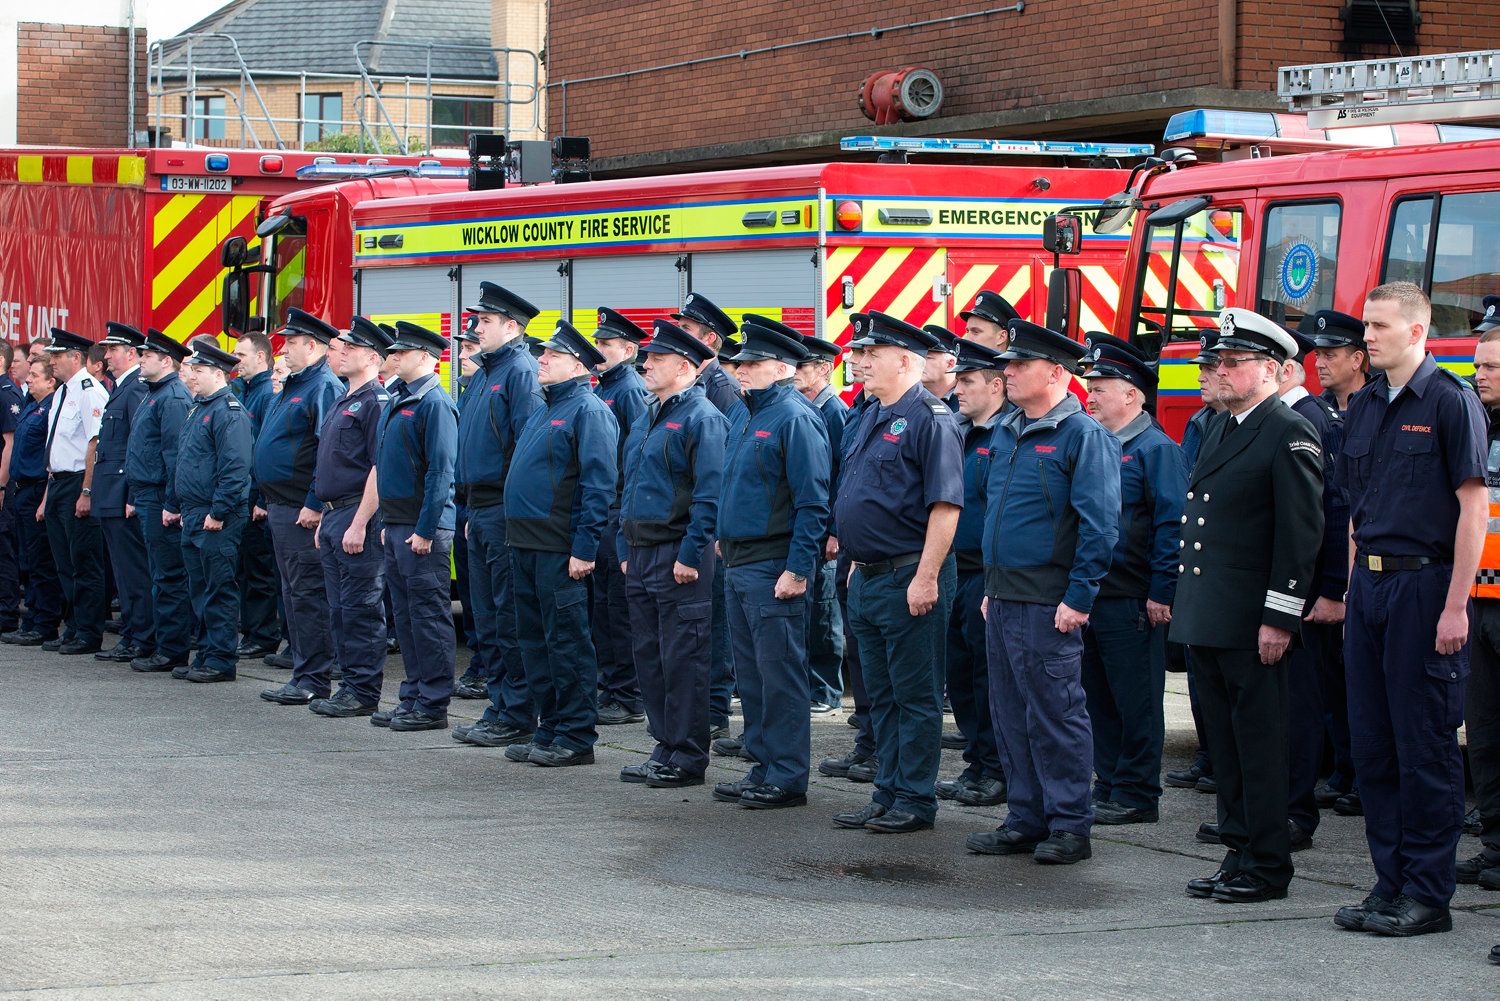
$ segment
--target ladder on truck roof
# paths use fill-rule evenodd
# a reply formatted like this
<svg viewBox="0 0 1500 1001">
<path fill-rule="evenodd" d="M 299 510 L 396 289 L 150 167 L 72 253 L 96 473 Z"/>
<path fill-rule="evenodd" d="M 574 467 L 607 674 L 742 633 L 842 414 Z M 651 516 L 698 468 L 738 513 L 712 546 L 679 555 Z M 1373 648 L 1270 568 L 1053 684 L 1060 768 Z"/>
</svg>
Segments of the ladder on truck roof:
<svg viewBox="0 0 1500 1001">
<path fill-rule="evenodd" d="M 1293 111 L 1306 112 L 1310 128 L 1330 128 L 1391 123 L 1500 117 L 1500 50 L 1482 51 L 1282 67 L 1279 71 L 1278 92 Z"/>
</svg>

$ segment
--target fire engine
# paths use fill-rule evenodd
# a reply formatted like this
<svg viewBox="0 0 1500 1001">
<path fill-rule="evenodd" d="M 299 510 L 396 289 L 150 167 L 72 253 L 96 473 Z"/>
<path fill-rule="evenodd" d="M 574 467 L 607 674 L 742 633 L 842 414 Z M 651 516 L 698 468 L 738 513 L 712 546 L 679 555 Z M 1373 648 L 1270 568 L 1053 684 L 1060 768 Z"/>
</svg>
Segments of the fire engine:
<svg viewBox="0 0 1500 1001">
<path fill-rule="evenodd" d="M 73 149 L 40 147 L 0 150 L 0 336 L 12 342 L 47 338 L 50 326 L 62 326 L 88 337 L 102 337 L 108 320 L 155 327 L 182 341 L 202 332 L 217 333 L 225 269 L 223 245 L 238 237 L 229 250 L 246 255 L 262 208 L 280 196 L 315 182 L 298 177 L 299 168 L 352 163 L 366 170 L 443 163 L 411 157 L 373 158 L 306 153 L 189 149 Z"/>
</svg>

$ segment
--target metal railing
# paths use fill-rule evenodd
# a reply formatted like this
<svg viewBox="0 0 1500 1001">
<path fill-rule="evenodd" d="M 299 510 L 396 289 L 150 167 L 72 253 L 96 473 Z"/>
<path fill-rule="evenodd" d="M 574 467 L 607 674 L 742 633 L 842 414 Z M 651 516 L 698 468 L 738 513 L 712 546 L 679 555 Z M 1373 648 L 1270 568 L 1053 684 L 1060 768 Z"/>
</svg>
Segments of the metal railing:
<svg viewBox="0 0 1500 1001">
<path fill-rule="evenodd" d="M 450 132 L 456 137 L 448 145 L 463 147 L 468 133 L 543 133 L 540 56 L 530 50 L 457 44 L 361 40 L 353 45 L 357 73 L 343 73 L 252 69 L 245 61 L 234 38 L 223 33 L 198 33 L 169 40 L 184 45 L 168 54 L 160 41 L 148 49 L 148 94 L 157 135 L 172 123 L 181 126 L 180 138 L 190 143 L 210 143 L 223 137 L 211 137 L 212 123 L 238 122 L 241 133 L 238 144 L 253 148 L 302 149 L 307 126 L 316 128 L 315 143 L 331 132 L 354 132 L 360 152 L 411 154 L 417 138 L 424 141 L 423 151 L 435 148 L 434 135 Z M 491 53 L 500 72 L 495 79 L 434 75 L 434 64 L 450 53 L 470 55 Z M 417 50 L 425 55 L 422 75 L 373 72 L 369 64 L 378 48 Z M 434 122 L 434 110 L 446 100 L 489 108 L 490 125 Z M 325 88 L 336 89 L 341 100 L 338 118 L 307 115 L 308 99 Z M 297 115 L 274 115 L 266 90 L 295 83 Z M 228 43 L 229 65 L 200 64 L 196 53 L 209 43 Z M 226 111 L 218 116 L 199 109 L 199 101 L 223 97 Z M 436 91 L 480 88 L 487 93 L 440 93 Z M 166 107 L 175 96 L 183 101 L 181 112 Z M 285 138 L 281 126 L 289 126 L 294 138 Z M 352 118 L 342 101 L 351 96 Z M 390 104 L 400 105 L 394 115 Z"/>
</svg>

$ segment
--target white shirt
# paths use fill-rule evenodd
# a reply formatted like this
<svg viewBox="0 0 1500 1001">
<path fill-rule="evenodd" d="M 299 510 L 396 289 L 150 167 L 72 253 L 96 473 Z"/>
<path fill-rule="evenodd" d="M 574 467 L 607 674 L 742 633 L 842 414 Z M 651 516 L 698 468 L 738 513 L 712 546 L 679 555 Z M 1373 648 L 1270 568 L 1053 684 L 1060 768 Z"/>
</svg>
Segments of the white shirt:
<svg viewBox="0 0 1500 1001">
<path fill-rule="evenodd" d="M 55 473 L 81 472 L 85 469 L 88 444 L 99 434 L 104 408 L 108 401 L 108 392 L 85 368 L 81 368 L 58 392 L 58 402 L 53 405 L 49 414 L 48 434 L 51 444 L 48 460 L 49 471 Z"/>
<path fill-rule="evenodd" d="M 1281 400 L 1289 407 L 1293 406 L 1302 399 L 1311 395 L 1304 385 L 1299 385 L 1289 390 L 1281 396 Z"/>
</svg>

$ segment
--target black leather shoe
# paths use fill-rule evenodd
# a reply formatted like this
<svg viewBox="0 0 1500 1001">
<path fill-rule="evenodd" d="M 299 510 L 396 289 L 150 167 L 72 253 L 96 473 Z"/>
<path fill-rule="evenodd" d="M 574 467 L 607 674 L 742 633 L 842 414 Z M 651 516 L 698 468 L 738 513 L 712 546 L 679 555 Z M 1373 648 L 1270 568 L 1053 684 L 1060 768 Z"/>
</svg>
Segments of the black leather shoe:
<svg viewBox="0 0 1500 1001">
<path fill-rule="evenodd" d="M 1110 801 L 1095 804 L 1093 810 L 1095 823 L 1109 826 L 1133 824 L 1156 823 L 1159 819 L 1159 810 L 1155 807 L 1133 807 Z"/>
<path fill-rule="evenodd" d="M 206 683 L 233 682 L 237 679 L 235 670 L 223 671 L 217 671 L 204 668 L 193 668 L 186 673 L 186 680 L 195 683 Z"/>
<path fill-rule="evenodd" d="M 1033 851 L 1033 857 L 1037 862 L 1047 864 L 1072 864 L 1091 858 L 1091 845 L 1089 837 L 1070 832 L 1059 831 L 1053 833 L 1044 841 L 1037 845 Z"/>
<path fill-rule="evenodd" d="M 461 677 L 455 685 L 453 695 L 457 698 L 468 700 L 488 699 L 488 691 L 484 682 L 476 677 Z"/>
<path fill-rule="evenodd" d="M 1309 849 L 1313 846 L 1312 834 L 1302 828 L 1293 821 L 1288 820 L 1287 825 L 1289 837 L 1290 851 L 1297 852 Z"/>
<path fill-rule="evenodd" d="M 1466 813 L 1462 826 L 1463 833 L 1476 837 L 1482 833 L 1483 825 L 1483 819 L 1479 808 L 1475 807 Z"/>
<path fill-rule="evenodd" d="M 933 821 L 924 819 L 905 811 L 888 809 L 879 816 L 866 821 L 864 825 L 865 829 L 874 833 L 910 833 L 933 828 Z"/>
<path fill-rule="evenodd" d="M 711 752 L 717 756 L 746 758 L 743 735 L 738 736 L 727 736 L 718 738 L 711 741 L 710 748 Z"/>
<path fill-rule="evenodd" d="M 1393 906 L 1393 902 L 1371 892 L 1360 904 L 1341 907 L 1336 913 L 1333 920 L 1337 926 L 1348 930 L 1363 931 L 1369 918 L 1376 914 L 1388 912 Z"/>
<path fill-rule="evenodd" d="M 189 674 L 193 669 L 191 665 L 185 661 L 173 668 L 171 672 L 171 677 L 175 680 L 186 680 Z"/>
<path fill-rule="evenodd" d="M 408 711 L 398 704 L 398 705 L 386 710 L 379 710 L 372 713 L 369 719 L 371 725 L 383 728 L 388 728 L 393 718 Z"/>
<path fill-rule="evenodd" d="M 1217 790 L 1217 782 L 1212 776 L 1203 776 L 1197 782 L 1194 787 L 1197 792 L 1205 794 L 1216 794 Z"/>
<path fill-rule="evenodd" d="M 504 753 L 506 760 L 519 763 L 529 762 L 532 751 L 542 749 L 537 745 L 530 743 L 515 743 L 506 747 Z"/>
<path fill-rule="evenodd" d="M 1389 910 L 1369 915 L 1365 923 L 1364 930 L 1378 935 L 1404 937 L 1452 931 L 1451 913 L 1446 907 L 1438 908 L 1423 904 L 1403 894 L 1397 899 Z"/>
<path fill-rule="evenodd" d="M 1198 780 L 1204 776 L 1204 772 L 1196 764 L 1186 769 L 1166 772 L 1162 778 L 1165 785 L 1176 788 L 1192 789 L 1196 788 Z"/>
<path fill-rule="evenodd" d="M 186 668 L 188 662 L 187 655 L 183 654 L 173 658 L 159 652 L 146 657 L 142 657 L 131 661 L 130 665 L 132 670 L 141 673 L 147 673 L 168 672 L 180 667 Z"/>
<path fill-rule="evenodd" d="M 758 785 L 746 777 L 730 782 L 720 782 L 715 785 L 712 794 L 713 799 L 722 802 L 738 803 L 745 791 L 754 788 Z"/>
<path fill-rule="evenodd" d="M 742 793 L 739 802 L 742 807 L 753 809 L 776 809 L 807 805 L 806 793 L 794 793 L 773 784 L 762 784 L 746 790 Z"/>
<path fill-rule="evenodd" d="M 987 778 L 978 781 L 967 788 L 959 790 L 955 798 L 961 805 L 980 807 L 997 805 L 1006 801 L 1008 796 L 1008 787 L 1002 779 Z"/>
<path fill-rule="evenodd" d="M 835 757 L 827 757 L 821 760 L 818 766 L 819 773 L 826 776 L 844 778 L 851 766 L 871 760 L 854 749 L 841 756 Z"/>
<path fill-rule="evenodd" d="M 149 651 L 125 640 L 121 640 L 108 650 L 102 649 L 93 655 L 96 660 L 108 662 L 126 663 L 143 656 L 149 656 Z"/>
<path fill-rule="evenodd" d="M 1208 844 L 1222 844 L 1219 829 L 1219 825 L 1215 822 L 1204 822 L 1199 825 L 1195 838 L 1198 842 Z"/>
<path fill-rule="evenodd" d="M 1500 890 L 1500 868 L 1492 868 L 1481 871 L 1476 879 L 1476 883 L 1481 889 L 1490 890 Z"/>
<path fill-rule="evenodd" d="M 268 702 L 284 705 L 308 705 L 314 701 L 326 698 L 315 694 L 290 683 L 275 688 L 264 690 L 260 693 L 260 698 Z"/>
<path fill-rule="evenodd" d="M 1256 875 L 1242 872 L 1214 887 L 1212 897 L 1217 900 L 1232 903 L 1252 903 L 1286 898 L 1288 890 L 1284 887 L 1275 887 Z"/>
<path fill-rule="evenodd" d="M 1026 835 L 1015 829 L 1003 826 L 994 831 L 971 834 L 966 840 L 966 849 L 974 853 L 992 855 L 1031 854 L 1037 846 L 1044 841 L 1046 837 Z"/>
<path fill-rule="evenodd" d="M 1500 965 L 1500 945 L 1495 945 L 1488 954 L 1488 962 L 1493 965 Z"/>
<path fill-rule="evenodd" d="M 646 719 L 644 712 L 633 712 L 617 702 L 612 702 L 598 709 L 597 720 L 598 725 L 626 725 L 642 722 Z"/>
<path fill-rule="evenodd" d="M 1334 804 L 1334 812 L 1342 816 L 1363 816 L 1364 814 L 1361 797 L 1357 790 L 1341 796 Z"/>
<path fill-rule="evenodd" d="M 55 651 L 60 654 L 73 656 L 96 653 L 101 649 L 101 643 L 97 641 L 85 641 L 76 639 L 61 644 Z"/>
<path fill-rule="evenodd" d="M 887 808 L 879 804 L 872 802 L 857 811 L 842 812 L 833 816 L 832 821 L 835 826 L 847 829 L 863 829 L 867 823 L 882 816 L 887 812 Z"/>
<path fill-rule="evenodd" d="M 647 759 L 646 761 L 638 764 L 625 766 L 621 768 L 619 777 L 621 782 L 635 784 L 644 784 L 649 776 L 660 764 L 654 759 Z"/>
<path fill-rule="evenodd" d="M 1317 786 L 1314 792 L 1315 804 L 1321 809 L 1331 809 L 1337 800 L 1344 795 L 1347 791 L 1334 788 L 1325 783 Z"/>
<path fill-rule="evenodd" d="M 284 670 L 291 670 L 293 667 L 293 661 L 289 649 L 278 653 L 274 653 L 263 658 L 264 663 L 273 668 Z"/>
<path fill-rule="evenodd" d="M 967 785 L 969 780 L 965 775 L 952 780 L 941 780 L 936 783 L 935 792 L 938 799 L 951 801 L 955 799 L 959 790 Z"/>
<path fill-rule="evenodd" d="M 72 642 L 61 637 L 54 637 L 53 639 L 47 640 L 40 644 L 42 650 L 49 652 L 57 652 L 65 642 Z"/>
<path fill-rule="evenodd" d="M 594 764 L 595 756 L 593 749 L 581 750 L 570 750 L 555 744 L 544 748 L 533 748 L 528 760 L 532 764 L 544 767 L 563 767 Z"/>
<path fill-rule="evenodd" d="M 864 783 L 874 783 L 879 765 L 878 760 L 872 758 L 851 766 L 846 770 L 845 778 L 851 782 Z"/>
<path fill-rule="evenodd" d="M 1480 874 L 1487 869 L 1500 867 L 1500 852 L 1485 848 L 1470 858 L 1456 862 L 1456 882 L 1466 884 L 1478 884 Z"/>
<path fill-rule="evenodd" d="M 814 718 L 831 716 L 841 711 L 841 706 L 836 704 L 814 701 L 810 703 L 810 716 Z"/>
<path fill-rule="evenodd" d="M 406 732 L 448 729 L 449 721 L 446 714 L 440 716 L 420 709 L 413 709 L 406 712 L 392 716 L 388 724 L 389 729 L 396 732 Z"/>
<path fill-rule="evenodd" d="M 237 649 L 237 656 L 242 659 L 260 659 L 276 652 L 278 644 L 269 644 L 250 642 L 242 642 Z"/>
<path fill-rule="evenodd" d="M 962 733 L 953 731 L 944 731 L 940 740 L 942 749 L 951 749 L 962 750 L 967 747 L 967 741 Z"/>
<path fill-rule="evenodd" d="M 40 632 L 21 630 L 5 634 L 1 639 L 8 644 L 27 647 L 40 646 L 49 641 Z"/>
<path fill-rule="evenodd" d="M 703 785 L 705 781 L 703 774 L 691 774 L 676 766 L 668 764 L 662 764 L 657 767 L 654 772 L 647 777 L 644 784 L 651 788 L 680 788 Z"/>
<path fill-rule="evenodd" d="M 467 743 L 483 747 L 507 747 L 519 744 L 529 744 L 534 736 L 534 730 L 518 728 L 508 724 L 491 721 L 475 724 L 464 739 Z"/>
<path fill-rule="evenodd" d="M 373 715 L 378 705 L 361 702 L 353 692 L 347 689 L 341 689 L 330 698 L 314 700 L 308 704 L 311 711 L 322 716 L 334 718 L 347 718 Z"/>
<path fill-rule="evenodd" d="M 1221 868 L 1209 877 L 1191 879 L 1186 886 L 1186 891 L 1188 895 L 1199 898 L 1209 898 L 1213 895 L 1213 891 L 1230 876 Z"/>
<path fill-rule="evenodd" d="M 725 738 L 730 736 L 730 730 L 728 724 L 711 725 L 709 736 L 711 741 L 718 739 Z"/>
</svg>

